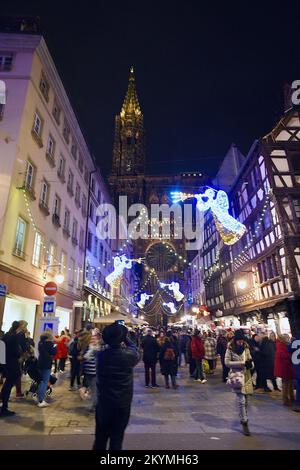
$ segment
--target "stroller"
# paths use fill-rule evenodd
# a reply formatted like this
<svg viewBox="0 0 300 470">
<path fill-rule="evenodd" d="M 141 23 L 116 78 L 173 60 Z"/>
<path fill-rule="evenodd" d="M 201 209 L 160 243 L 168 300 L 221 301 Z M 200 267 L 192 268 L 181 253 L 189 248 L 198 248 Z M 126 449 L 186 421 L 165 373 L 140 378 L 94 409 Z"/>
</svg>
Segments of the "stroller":
<svg viewBox="0 0 300 470">
<path fill-rule="evenodd" d="M 41 380 L 40 374 L 38 368 L 38 362 L 37 357 L 31 356 L 25 361 L 24 368 L 24 373 L 29 375 L 32 380 L 29 390 L 25 391 L 26 398 L 30 393 L 33 398 L 37 398 L 37 392 L 39 384 Z M 52 389 L 51 385 L 54 385 L 58 379 L 54 375 L 50 375 L 49 381 L 46 393 L 46 396 L 49 397 L 52 393 Z"/>
</svg>

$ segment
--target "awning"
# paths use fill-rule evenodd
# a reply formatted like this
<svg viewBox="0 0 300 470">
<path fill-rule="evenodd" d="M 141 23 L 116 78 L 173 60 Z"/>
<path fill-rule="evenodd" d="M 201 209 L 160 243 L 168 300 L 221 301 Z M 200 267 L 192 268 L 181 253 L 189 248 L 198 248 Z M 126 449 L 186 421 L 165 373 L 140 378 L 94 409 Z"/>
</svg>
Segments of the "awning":
<svg viewBox="0 0 300 470">
<path fill-rule="evenodd" d="M 92 288 L 88 287 L 84 285 L 83 288 L 86 291 L 90 294 L 95 296 L 95 297 L 99 298 L 99 300 L 103 301 L 111 305 L 111 306 L 115 306 L 114 305 L 110 300 L 99 293 L 99 292 Z"/>
<path fill-rule="evenodd" d="M 121 320 L 125 322 L 125 324 L 130 324 L 130 319 L 126 316 L 125 316 L 120 313 L 114 312 L 110 314 L 105 316 L 99 317 L 95 317 L 93 320 L 94 323 L 103 324 L 108 325 L 113 323 L 119 320 Z"/>
</svg>

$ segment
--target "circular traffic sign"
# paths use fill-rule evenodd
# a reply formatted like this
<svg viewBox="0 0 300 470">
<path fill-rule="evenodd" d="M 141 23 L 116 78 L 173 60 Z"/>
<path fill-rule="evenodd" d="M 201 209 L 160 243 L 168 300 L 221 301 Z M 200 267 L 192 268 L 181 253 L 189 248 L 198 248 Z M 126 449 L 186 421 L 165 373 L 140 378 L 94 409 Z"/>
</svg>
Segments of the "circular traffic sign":
<svg viewBox="0 0 300 470">
<path fill-rule="evenodd" d="M 57 284 L 54 282 L 48 282 L 44 287 L 44 293 L 49 296 L 54 295 L 56 294 L 57 290 Z"/>
</svg>

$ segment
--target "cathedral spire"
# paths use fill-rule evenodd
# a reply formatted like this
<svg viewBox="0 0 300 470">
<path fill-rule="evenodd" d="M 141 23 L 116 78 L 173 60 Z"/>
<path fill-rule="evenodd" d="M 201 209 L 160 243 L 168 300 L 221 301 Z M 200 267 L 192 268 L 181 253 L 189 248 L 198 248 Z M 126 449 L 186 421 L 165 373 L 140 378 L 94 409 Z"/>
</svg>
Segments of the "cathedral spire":
<svg viewBox="0 0 300 470">
<path fill-rule="evenodd" d="M 123 118 L 127 115 L 133 114 L 137 116 L 141 115 L 141 111 L 138 99 L 135 82 L 134 68 L 132 65 L 130 68 L 130 73 L 128 87 L 124 102 L 121 111 L 121 117 Z"/>
</svg>

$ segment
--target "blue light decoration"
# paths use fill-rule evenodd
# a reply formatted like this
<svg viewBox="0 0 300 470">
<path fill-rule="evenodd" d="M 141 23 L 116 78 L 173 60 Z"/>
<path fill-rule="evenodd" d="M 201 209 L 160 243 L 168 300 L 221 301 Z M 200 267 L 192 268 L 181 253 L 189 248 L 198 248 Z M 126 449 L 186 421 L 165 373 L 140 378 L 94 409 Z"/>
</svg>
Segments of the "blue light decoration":
<svg viewBox="0 0 300 470">
<path fill-rule="evenodd" d="M 114 259 L 114 269 L 105 279 L 106 281 L 111 287 L 116 288 L 120 287 L 121 282 L 123 275 L 125 269 L 132 269 L 132 263 L 135 262 L 140 263 L 142 262 L 142 258 L 136 259 L 128 259 L 126 255 L 122 255 L 120 256 L 116 256 Z"/>
<path fill-rule="evenodd" d="M 145 306 L 146 301 L 150 299 L 150 298 L 154 296 L 155 295 L 150 295 L 146 293 L 141 293 L 140 300 L 137 304 L 140 309 L 143 309 Z"/>
<path fill-rule="evenodd" d="M 180 302 L 184 297 L 184 295 L 181 291 L 180 293 L 180 286 L 178 282 L 174 282 L 174 281 L 169 284 L 167 284 L 160 282 L 160 286 L 163 287 L 161 288 L 168 287 L 169 290 L 173 292 L 174 298 L 175 296 L 176 301 Z"/>
<path fill-rule="evenodd" d="M 222 190 L 217 190 L 209 187 L 203 194 L 195 193 L 195 194 L 179 192 L 171 192 L 171 196 L 174 203 L 184 201 L 190 198 L 196 198 L 198 210 L 202 211 L 211 210 L 216 227 L 223 241 L 227 245 L 233 245 L 244 235 L 246 228 L 244 225 L 229 214 L 229 201 L 226 192 Z"/>
</svg>

